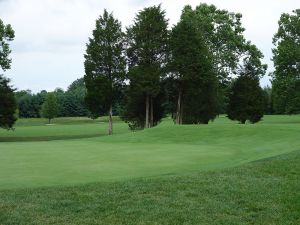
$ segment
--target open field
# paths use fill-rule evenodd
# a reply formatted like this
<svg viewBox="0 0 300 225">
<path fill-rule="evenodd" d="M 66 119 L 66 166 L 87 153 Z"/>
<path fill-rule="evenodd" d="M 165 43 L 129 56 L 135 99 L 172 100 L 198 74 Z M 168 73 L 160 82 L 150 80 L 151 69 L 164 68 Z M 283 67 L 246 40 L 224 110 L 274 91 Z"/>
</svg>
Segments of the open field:
<svg viewBox="0 0 300 225">
<path fill-rule="evenodd" d="M 213 124 L 196 126 L 192 125 L 175 126 L 168 118 L 157 127 L 148 130 L 133 132 L 128 130 L 127 125 L 115 118 L 115 136 L 105 136 L 107 127 L 106 118 L 94 121 L 83 118 L 67 118 L 53 120 L 54 125 L 45 125 L 45 120 L 35 119 L 19 121 L 14 132 L 0 131 L 0 225 L 17 224 L 298 224 L 300 220 L 300 197 L 299 193 L 300 181 L 300 116 L 266 116 L 262 123 L 241 125 L 230 121 L 223 117 L 218 118 Z"/>
</svg>

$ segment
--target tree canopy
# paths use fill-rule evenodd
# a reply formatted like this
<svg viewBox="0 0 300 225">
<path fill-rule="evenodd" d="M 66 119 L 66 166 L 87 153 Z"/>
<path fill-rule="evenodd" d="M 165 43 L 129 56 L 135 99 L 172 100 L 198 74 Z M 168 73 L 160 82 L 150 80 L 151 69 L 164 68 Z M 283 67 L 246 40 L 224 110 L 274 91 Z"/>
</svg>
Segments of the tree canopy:
<svg viewBox="0 0 300 225">
<path fill-rule="evenodd" d="M 105 10 L 96 22 L 96 27 L 93 32 L 93 36 L 89 40 L 87 47 L 86 54 L 84 55 L 85 59 L 85 76 L 84 78 L 87 90 L 86 101 L 90 110 L 94 115 L 109 114 L 109 129 L 108 133 L 112 135 L 112 109 L 117 95 L 124 84 L 126 63 L 123 51 L 124 51 L 124 34 L 121 28 L 121 23 Z"/>
<path fill-rule="evenodd" d="M 293 11 L 293 13 L 289 14 L 286 13 L 282 14 L 278 23 L 279 27 L 273 38 L 273 44 L 276 46 L 273 50 L 273 59 L 275 70 L 273 74 L 273 95 L 274 109 L 276 113 L 286 113 L 291 114 L 300 112 L 300 106 L 299 102 L 300 90 L 299 88 L 300 84 L 300 19 L 300 9 L 298 9 Z"/>
<path fill-rule="evenodd" d="M 16 121 L 16 101 L 14 97 L 14 90 L 9 83 L 10 80 L 6 78 L 1 74 L 0 75 L 0 127 L 7 129 L 11 129 Z M 11 52 L 9 46 L 9 42 L 14 39 L 14 32 L 10 24 L 5 25 L 0 18 L 0 67 L 3 72 L 10 68 L 11 63 L 12 59 L 8 57 Z"/>
<path fill-rule="evenodd" d="M 161 104 L 162 100 L 161 89 L 161 80 L 165 75 L 164 69 L 166 65 L 168 57 L 168 22 L 165 16 L 165 11 L 162 10 L 160 5 L 151 7 L 145 8 L 136 15 L 133 25 L 127 29 L 127 52 L 129 72 L 128 71 L 129 86 L 126 94 L 125 105 L 123 115 L 124 120 L 131 124 L 131 127 L 148 128 L 154 126 L 161 120 L 163 109 Z M 138 105 L 139 109 L 136 108 Z"/>
</svg>

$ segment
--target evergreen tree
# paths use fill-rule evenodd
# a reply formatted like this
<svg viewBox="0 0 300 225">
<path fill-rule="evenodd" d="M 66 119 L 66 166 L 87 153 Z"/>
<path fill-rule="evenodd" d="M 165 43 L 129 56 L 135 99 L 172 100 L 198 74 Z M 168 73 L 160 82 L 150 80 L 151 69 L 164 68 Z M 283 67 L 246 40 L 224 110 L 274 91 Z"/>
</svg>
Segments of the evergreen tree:
<svg viewBox="0 0 300 225">
<path fill-rule="evenodd" d="M 251 123 L 255 123 L 260 121 L 263 116 L 264 112 L 264 97 L 263 92 L 259 84 L 259 79 L 255 77 L 245 76 L 241 76 L 233 82 L 228 109 L 228 118 L 232 120 L 236 120 L 244 124 L 248 119 Z"/>
<path fill-rule="evenodd" d="M 14 97 L 14 90 L 9 84 L 9 79 L 5 78 L 1 73 L 0 76 L 0 127 L 7 129 L 11 129 L 17 119 L 15 115 L 17 106 L 16 105 L 16 101 Z M 8 42 L 12 41 L 14 38 L 14 31 L 10 25 L 5 25 L 0 18 L 0 69 L 3 71 L 10 69 L 11 60 L 8 55 L 11 53 Z"/>
<path fill-rule="evenodd" d="M 134 19 L 134 24 L 127 31 L 127 53 L 129 65 L 129 70 L 128 77 L 130 82 L 127 93 L 126 102 L 123 115 L 123 119 L 129 123 L 133 127 L 148 128 L 157 124 L 162 118 L 162 113 L 161 79 L 165 76 L 164 69 L 167 61 L 168 43 L 168 22 L 165 17 L 165 11 L 162 10 L 160 5 L 158 6 L 148 7 L 139 12 Z"/>
<path fill-rule="evenodd" d="M 49 120 L 49 124 L 51 123 L 51 119 L 55 118 L 58 114 L 58 106 L 59 108 L 56 97 L 54 93 L 48 93 L 46 97 L 46 99 L 42 106 L 41 113 L 41 115 Z"/>
<path fill-rule="evenodd" d="M 261 63 L 261 59 L 263 58 L 263 55 L 255 46 L 248 43 L 247 49 L 248 47 L 247 56 L 243 60 L 243 66 L 240 70 L 240 76 L 233 82 L 230 95 L 228 109 L 228 118 L 232 120 L 236 120 L 244 124 L 248 119 L 251 123 L 255 123 L 260 121 L 264 114 L 265 106 L 265 100 L 264 93 L 262 89 L 259 84 L 259 78 L 264 76 L 267 66 Z"/>
<path fill-rule="evenodd" d="M 111 135 L 113 131 L 112 122 L 113 105 L 121 88 L 124 84 L 126 62 L 123 54 L 124 46 L 124 35 L 121 29 L 121 23 L 105 10 L 103 14 L 96 22 L 96 28 L 93 32 L 93 37 L 89 39 L 87 46 L 86 54 L 84 55 L 85 59 L 85 74 L 84 79 L 87 90 L 86 101 L 90 111 L 91 111 L 94 116 L 104 114 L 108 112 L 109 118 L 109 126 L 108 133 Z"/>
<path fill-rule="evenodd" d="M 273 38 L 273 44 L 276 46 L 273 50 L 273 59 L 275 70 L 273 74 L 273 79 L 272 83 L 273 87 L 273 100 L 275 113 L 283 114 L 288 113 L 286 114 L 300 113 L 300 105 L 299 101 L 300 91 L 299 85 L 300 79 L 300 15 L 300 9 L 296 9 L 298 10 L 294 10 L 292 14 L 285 13 L 281 15 L 279 22 L 279 27 L 277 32 Z"/>
<path fill-rule="evenodd" d="M 217 101 L 217 78 L 213 66 L 212 55 L 207 45 L 203 36 L 203 31 L 198 25 L 196 15 L 190 6 L 186 6 L 183 11 L 180 22 L 173 28 L 171 38 L 171 61 L 170 66 L 174 79 L 177 80 L 178 86 L 178 95 L 176 115 L 176 124 L 189 123 L 197 124 L 200 123 L 207 123 L 216 117 L 218 108 Z"/>
<path fill-rule="evenodd" d="M 15 114 L 17 109 L 16 101 L 15 98 L 14 93 L 14 89 L 10 87 L 9 82 L 9 80 L 4 77 L 0 75 L 0 127 L 6 129 L 11 129 L 17 119 Z"/>
</svg>

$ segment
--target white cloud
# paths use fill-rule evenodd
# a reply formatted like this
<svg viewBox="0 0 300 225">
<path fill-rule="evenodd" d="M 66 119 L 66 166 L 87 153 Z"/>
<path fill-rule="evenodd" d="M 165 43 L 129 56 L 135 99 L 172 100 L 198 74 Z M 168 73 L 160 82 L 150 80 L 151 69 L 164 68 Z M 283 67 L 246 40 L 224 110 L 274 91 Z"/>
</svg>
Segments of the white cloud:
<svg viewBox="0 0 300 225">
<path fill-rule="evenodd" d="M 134 0 L 114 1 L 92 0 L 0 0 L 0 18 L 6 23 L 10 23 L 13 27 L 16 33 L 16 37 L 11 46 L 13 52 L 12 56 L 13 60 L 12 69 L 5 74 L 12 79 L 15 86 L 20 89 L 30 89 L 37 91 L 43 89 L 52 90 L 57 87 L 61 87 L 65 88 L 74 80 L 84 74 L 83 61 L 83 56 L 85 49 L 85 45 L 95 25 L 95 21 L 105 8 L 114 13 L 114 16 L 120 20 L 124 26 L 130 25 L 136 13 L 144 7 L 162 3 L 162 7 L 166 10 L 167 16 L 172 24 L 176 23 L 180 17 L 181 11 L 184 5 L 188 4 L 195 6 L 204 1 L 193 0 L 187 1 L 161 0 Z M 250 1 L 230 0 L 207 0 L 206 3 L 213 4 L 220 8 L 235 12 L 239 12 L 243 14 L 243 24 L 246 29 L 245 36 L 262 50 L 265 56 L 264 61 L 272 68 L 271 58 L 272 36 L 276 32 L 278 19 L 283 12 L 290 12 L 299 6 L 299 0 L 293 0 L 278 1 L 268 0 L 254 0 Z M 264 84 L 268 83 L 268 77 L 261 82 Z"/>
</svg>

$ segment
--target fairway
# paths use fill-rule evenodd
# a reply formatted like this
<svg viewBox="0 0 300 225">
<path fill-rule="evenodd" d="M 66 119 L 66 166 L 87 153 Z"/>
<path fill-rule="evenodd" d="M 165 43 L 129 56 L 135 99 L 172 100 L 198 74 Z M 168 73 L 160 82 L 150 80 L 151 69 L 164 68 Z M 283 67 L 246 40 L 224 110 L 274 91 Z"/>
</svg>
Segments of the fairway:
<svg viewBox="0 0 300 225">
<path fill-rule="evenodd" d="M 54 120 L 54 125 L 50 126 L 39 120 L 32 121 L 20 120 L 14 132 L 0 130 L 0 189 L 7 189 L 73 185 L 97 182 L 120 181 L 129 180 L 134 178 L 157 177 L 169 175 L 182 175 L 196 171 L 213 170 L 240 165 L 252 161 L 298 150 L 300 145 L 299 133 L 300 129 L 300 116 L 265 116 L 263 122 L 254 125 L 250 124 L 243 125 L 231 122 L 224 117 L 220 117 L 208 125 L 189 125 L 177 126 L 169 119 L 165 120 L 157 127 L 142 131 L 133 132 L 129 131 L 126 124 L 117 120 L 115 124 L 115 135 L 106 137 L 107 122 L 103 121 L 94 121 L 87 119 Z"/>
</svg>

